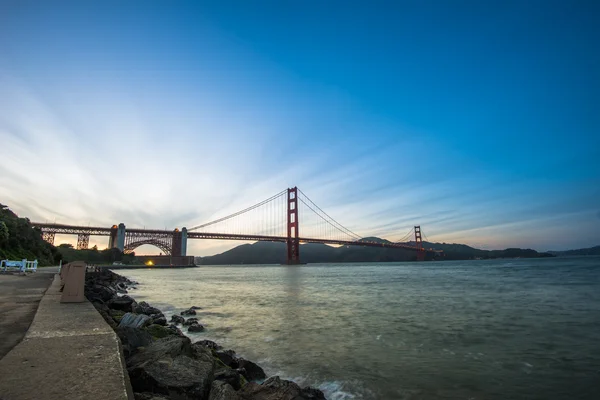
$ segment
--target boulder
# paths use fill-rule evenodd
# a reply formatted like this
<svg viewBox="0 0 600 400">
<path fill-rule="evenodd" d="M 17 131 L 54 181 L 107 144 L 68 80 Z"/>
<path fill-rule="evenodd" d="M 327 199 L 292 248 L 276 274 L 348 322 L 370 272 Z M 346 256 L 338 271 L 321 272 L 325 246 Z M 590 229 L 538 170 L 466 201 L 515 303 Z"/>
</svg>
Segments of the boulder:
<svg viewBox="0 0 600 400">
<path fill-rule="evenodd" d="M 185 318 L 182 317 L 178 315 L 173 315 L 171 318 L 170 322 L 177 324 L 183 324 L 185 322 Z"/>
<path fill-rule="evenodd" d="M 152 323 L 155 324 L 159 325 L 166 326 L 168 325 L 166 317 L 161 313 L 159 314 L 154 314 L 150 316 L 152 320 Z"/>
<path fill-rule="evenodd" d="M 235 351 L 231 350 L 221 350 L 215 352 L 215 356 L 222 362 L 227 366 L 234 368 L 237 368 L 237 361 Z"/>
<path fill-rule="evenodd" d="M 170 400 L 170 398 L 168 397 L 164 397 L 164 396 L 153 393 L 143 392 L 145 393 L 134 393 L 134 400 Z"/>
<path fill-rule="evenodd" d="M 308 387 L 304 389 L 300 388 L 297 384 L 291 381 L 280 379 L 277 375 L 268 379 L 260 385 L 252 382 L 244 386 L 240 391 L 243 398 L 249 398 L 253 400 L 326 400 L 323 393 L 320 390 Z"/>
<path fill-rule="evenodd" d="M 120 323 L 120 322 L 122 318 L 126 313 L 123 311 L 119 310 L 109 309 L 108 313 L 114 320 L 117 324 Z"/>
<path fill-rule="evenodd" d="M 154 341 L 148 347 L 129 358 L 127 362 L 127 367 L 133 389 L 137 392 L 149 392 L 167 395 L 172 398 L 188 400 L 194 399 L 207 400 L 210 387 L 214 377 L 215 361 L 207 349 L 198 351 L 193 350 L 189 338 L 172 335 L 168 337 Z"/>
<path fill-rule="evenodd" d="M 145 328 L 150 335 L 154 338 L 158 338 L 158 339 L 166 337 L 172 335 L 177 334 L 167 327 L 161 325 L 155 324 L 151 324 L 153 325 L 150 325 Z"/>
<path fill-rule="evenodd" d="M 92 302 L 92 305 L 99 311 L 103 311 L 108 314 L 110 310 L 107 305 L 102 302 Z"/>
<path fill-rule="evenodd" d="M 236 392 L 232 386 L 227 383 L 223 381 L 215 380 L 212 384 L 210 392 L 209 400 L 243 400 Z"/>
<path fill-rule="evenodd" d="M 141 328 L 147 325 L 151 324 L 151 317 L 141 314 L 125 313 L 127 314 L 123 315 L 119 324 L 119 327 L 124 327 Z"/>
<path fill-rule="evenodd" d="M 129 296 L 126 295 L 118 297 L 114 297 L 107 303 L 108 307 L 113 309 L 120 310 L 127 312 L 131 312 L 133 307 L 136 303 L 134 299 Z"/>
<path fill-rule="evenodd" d="M 190 338 L 171 335 L 167 337 L 154 341 L 146 347 L 144 351 L 131 357 L 127 362 L 128 368 L 153 360 L 155 361 L 161 358 L 167 357 L 173 357 L 181 355 L 185 355 L 190 356 L 195 353 L 193 352 Z"/>
<path fill-rule="evenodd" d="M 232 369 L 228 367 L 223 367 L 215 371 L 214 379 L 225 382 L 230 385 L 236 390 L 239 390 L 243 385 L 247 381 L 241 376 L 240 371 Z"/>
<path fill-rule="evenodd" d="M 308 400 L 326 400 L 324 393 L 320 390 L 309 386 L 302 389 L 301 392 L 302 397 Z"/>
<path fill-rule="evenodd" d="M 194 323 L 188 327 L 188 332 L 201 332 L 205 330 L 204 326 L 200 324 L 196 323 Z"/>
<path fill-rule="evenodd" d="M 167 329 L 171 330 L 173 333 L 174 334 L 181 336 L 185 336 L 183 333 L 177 326 L 173 325 L 169 325 L 168 327 L 167 325 Z"/>
<path fill-rule="evenodd" d="M 142 301 L 142 302 L 136 304 L 132 309 L 133 312 L 139 314 L 143 314 L 148 315 L 150 316 L 155 314 L 159 314 L 164 316 L 161 311 L 157 308 L 151 306 L 146 302 Z"/>
<path fill-rule="evenodd" d="M 184 355 L 180 355 L 172 358 L 167 356 L 157 360 L 152 360 L 145 363 L 136 365 L 128 370 L 132 386 L 135 391 L 142 392 L 153 392 L 167 395 L 171 398 L 175 398 L 184 400 L 207 400 L 213 379 L 214 367 L 214 363 L 196 360 Z"/>
<path fill-rule="evenodd" d="M 220 350 L 223 348 L 215 342 L 210 340 L 201 340 L 194 343 L 193 346 L 199 346 L 206 347 L 213 350 Z"/>
<path fill-rule="evenodd" d="M 117 324 L 111 316 L 106 312 L 102 310 L 98 310 L 99 313 L 104 319 L 107 323 L 112 329 L 116 329 L 117 328 Z"/>
<path fill-rule="evenodd" d="M 145 330 L 140 328 L 124 327 L 118 327 L 115 331 L 121 341 L 123 348 L 125 356 L 129 357 L 137 352 L 139 347 L 145 347 L 152 343 L 153 339 L 150 333 Z"/>
<path fill-rule="evenodd" d="M 196 315 L 196 313 L 195 309 L 191 308 L 190 309 L 182 311 L 180 314 L 185 316 L 190 315 Z"/>
<path fill-rule="evenodd" d="M 199 323 L 197 318 L 196 318 L 193 317 L 188 319 L 183 322 L 183 326 L 188 326 Z"/>
<path fill-rule="evenodd" d="M 261 380 L 266 378 L 266 375 L 263 369 L 255 363 L 251 361 L 241 358 L 237 359 L 237 367 L 241 369 L 241 372 L 248 381 Z"/>
<path fill-rule="evenodd" d="M 88 291 L 90 293 L 92 293 L 96 295 L 101 298 L 104 302 L 107 302 L 116 296 L 116 290 L 110 286 L 106 286 L 97 284 L 92 284 Z"/>
</svg>

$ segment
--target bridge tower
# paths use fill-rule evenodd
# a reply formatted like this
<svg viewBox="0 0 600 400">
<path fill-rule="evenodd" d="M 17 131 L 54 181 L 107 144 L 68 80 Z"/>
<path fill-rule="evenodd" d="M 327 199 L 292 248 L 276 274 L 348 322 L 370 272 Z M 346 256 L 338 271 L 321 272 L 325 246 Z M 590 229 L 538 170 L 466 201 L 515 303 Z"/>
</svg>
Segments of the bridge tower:
<svg viewBox="0 0 600 400">
<path fill-rule="evenodd" d="M 187 228 L 185 227 L 183 227 L 181 233 L 181 256 L 186 256 L 187 254 Z"/>
<path fill-rule="evenodd" d="M 286 242 L 287 248 L 287 265 L 300 264 L 299 251 L 299 229 L 298 210 L 297 191 L 297 187 L 292 188 L 288 188 L 287 193 L 287 238 Z"/>
<path fill-rule="evenodd" d="M 421 230 L 420 226 L 416 226 L 414 227 L 415 237 L 415 244 L 418 250 L 417 251 L 417 261 L 424 261 L 426 253 L 424 247 L 423 247 Z"/>
<path fill-rule="evenodd" d="M 171 255 L 174 256 L 179 256 L 181 255 L 182 247 L 182 233 L 177 227 L 173 232 L 172 240 L 172 244 Z"/>
<path fill-rule="evenodd" d="M 116 247 L 118 231 L 118 227 L 117 225 L 113 225 L 110 230 L 108 248 L 111 249 Z"/>
<path fill-rule="evenodd" d="M 124 224 L 120 223 L 116 228 L 114 225 L 112 226 L 109 241 L 109 248 L 118 248 L 122 253 L 125 247 L 125 243 L 126 229 Z"/>
</svg>

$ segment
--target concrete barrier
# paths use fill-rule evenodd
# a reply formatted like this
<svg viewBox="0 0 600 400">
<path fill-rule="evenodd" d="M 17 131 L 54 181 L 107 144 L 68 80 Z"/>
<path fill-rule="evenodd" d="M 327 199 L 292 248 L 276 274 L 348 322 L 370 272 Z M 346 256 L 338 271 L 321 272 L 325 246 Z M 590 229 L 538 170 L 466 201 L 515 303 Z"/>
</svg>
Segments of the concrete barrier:
<svg viewBox="0 0 600 400">
<path fill-rule="evenodd" d="M 85 276 L 87 265 L 84 261 L 76 261 L 64 265 L 61 269 L 60 275 L 63 287 L 61 301 L 62 303 L 79 302 L 85 301 L 84 289 L 85 285 Z"/>
</svg>

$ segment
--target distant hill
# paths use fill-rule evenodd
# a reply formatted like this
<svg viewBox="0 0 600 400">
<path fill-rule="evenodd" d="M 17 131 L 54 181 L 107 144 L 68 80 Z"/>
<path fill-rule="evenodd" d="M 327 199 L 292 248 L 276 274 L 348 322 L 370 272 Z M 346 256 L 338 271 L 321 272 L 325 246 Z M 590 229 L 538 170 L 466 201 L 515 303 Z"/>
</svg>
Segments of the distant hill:
<svg viewBox="0 0 600 400">
<path fill-rule="evenodd" d="M 370 247 L 348 246 L 333 247 L 323 244 L 310 243 L 301 245 L 300 251 L 302 263 L 349 262 L 385 262 L 416 261 L 416 253 L 410 250 Z M 280 264 L 285 263 L 286 259 L 285 253 L 286 249 L 285 243 L 277 242 L 258 242 L 251 244 L 244 244 L 217 255 L 197 258 L 195 263 L 207 265 L 258 264 Z M 430 243 L 424 242 L 425 247 L 444 251 L 446 260 L 455 260 L 499 258 L 520 258 L 553 257 L 548 253 L 539 253 L 533 249 L 482 250 L 461 244 Z M 390 243 L 388 240 L 371 237 L 362 240 Z"/>
<path fill-rule="evenodd" d="M 600 246 L 594 246 L 596 247 L 585 248 L 572 250 L 562 251 L 549 251 L 547 252 L 556 256 L 581 256 L 600 255 Z"/>
</svg>

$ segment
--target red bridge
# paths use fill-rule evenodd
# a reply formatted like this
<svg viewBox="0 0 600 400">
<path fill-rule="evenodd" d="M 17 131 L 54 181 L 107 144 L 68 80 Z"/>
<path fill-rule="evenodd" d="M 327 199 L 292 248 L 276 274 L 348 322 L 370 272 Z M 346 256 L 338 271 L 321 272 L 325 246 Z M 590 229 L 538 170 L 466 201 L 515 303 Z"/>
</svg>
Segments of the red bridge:
<svg viewBox="0 0 600 400">
<path fill-rule="evenodd" d="M 109 236 L 109 248 L 117 248 L 127 253 L 144 244 L 154 245 L 166 254 L 174 256 L 185 256 L 187 252 L 187 239 L 210 239 L 283 242 L 287 244 L 287 264 L 300 264 L 300 243 L 316 243 L 403 249 L 415 251 L 417 260 L 423 261 L 429 253 L 433 258 L 444 254 L 440 251 L 429 248 L 424 248 L 420 226 L 416 226 L 400 240 L 395 242 L 382 242 L 365 239 L 340 224 L 327 214 L 313 202 L 298 188 L 294 187 L 283 191 L 263 201 L 245 209 L 222 218 L 188 229 L 161 230 L 143 229 L 127 229 L 123 223 L 107 228 L 44 223 L 31 223 L 40 229 L 46 241 L 53 243 L 56 234 L 69 234 L 78 235 L 77 249 L 88 249 L 89 235 Z M 304 233 L 300 236 L 300 225 Z"/>
</svg>

